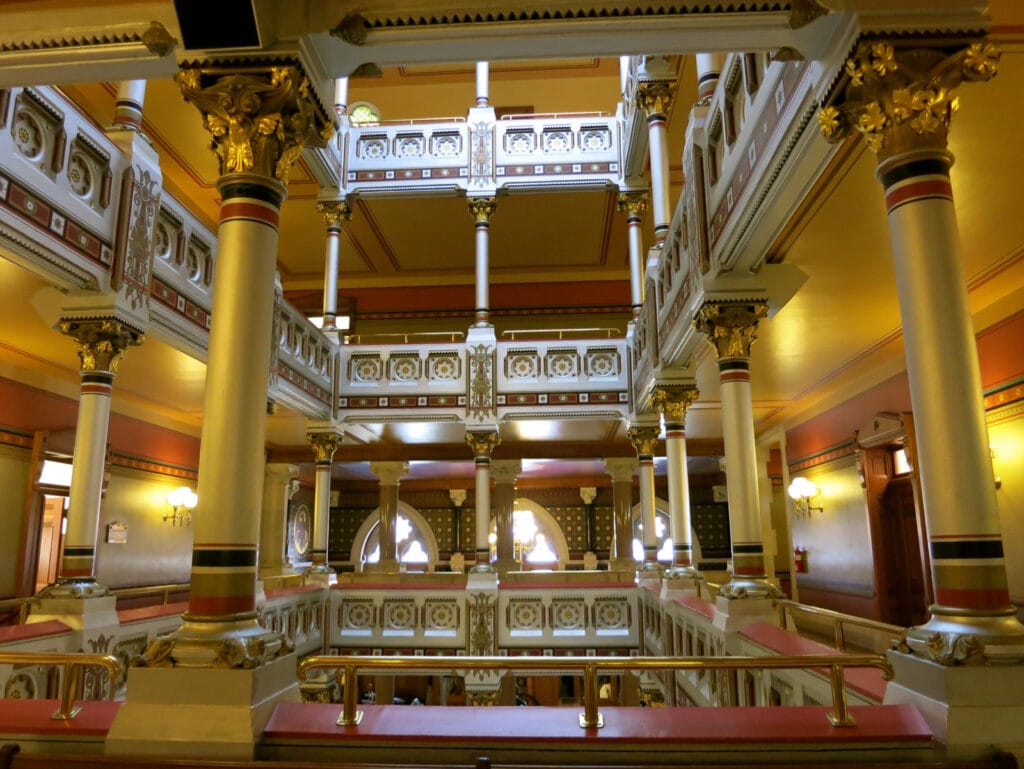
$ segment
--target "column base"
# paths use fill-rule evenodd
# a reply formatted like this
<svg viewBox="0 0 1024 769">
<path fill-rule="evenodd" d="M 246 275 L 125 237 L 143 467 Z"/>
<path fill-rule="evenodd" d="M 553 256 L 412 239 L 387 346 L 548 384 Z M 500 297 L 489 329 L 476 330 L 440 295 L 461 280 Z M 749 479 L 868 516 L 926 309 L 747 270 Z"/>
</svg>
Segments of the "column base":
<svg viewBox="0 0 1024 769">
<path fill-rule="evenodd" d="M 120 623 L 116 608 L 116 597 L 104 586 L 92 579 L 61 579 L 37 593 L 31 612 L 26 619 L 26 625 L 55 620 L 60 621 L 72 629 L 77 646 L 81 648 L 93 648 L 102 653 L 112 652 L 111 642 L 117 633 Z"/>
<path fill-rule="evenodd" d="M 522 564 L 514 559 L 500 559 L 500 558 L 491 564 L 497 571 L 501 575 L 506 574 L 512 571 L 517 571 L 521 570 Z"/>
<path fill-rule="evenodd" d="M 770 598 L 746 596 L 744 600 L 735 600 L 719 596 L 716 600 L 712 622 L 712 626 L 726 634 L 726 651 L 731 654 L 739 653 L 735 647 L 733 634 L 752 624 L 759 622 L 766 622 L 777 625 L 777 613 L 774 606 L 774 601 Z"/>
<path fill-rule="evenodd" d="M 609 561 L 609 571 L 629 572 L 635 574 L 637 570 L 637 562 L 630 558 L 614 558 Z"/>
<path fill-rule="evenodd" d="M 782 591 L 765 577 L 734 577 L 719 588 L 718 596 L 729 600 L 748 599 L 773 599 L 782 597 Z"/>
<path fill-rule="evenodd" d="M 469 570 L 470 573 L 485 574 L 497 574 L 498 570 L 492 563 L 488 562 L 482 563 L 475 563 Z"/>
<path fill-rule="evenodd" d="M 1024 761 L 1024 734 L 1020 727 L 1024 720 L 1024 665 L 985 665 L 949 666 L 906 652 L 891 650 L 886 654 L 894 670 L 894 677 L 887 686 L 883 704 L 910 704 L 916 706 L 939 742 L 945 744 L 947 757 L 953 760 L 978 760 L 991 757 L 997 751 L 1011 752 L 1019 761 Z"/>
<path fill-rule="evenodd" d="M 905 640 L 906 647 L 919 656 L 946 665 L 952 665 L 988 662 L 997 663 L 1018 663 L 1024 660 L 1024 627 L 1018 619 L 1016 610 L 1011 607 L 999 612 L 976 613 L 934 605 L 930 607 L 931 617 L 924 625 L 914 627 L 909 630 Z"/>
<path fill-rule="evenodd" d="M 296 673 L 296 657 L 289 654 L 252 669 L 130 668 L 128 675 L 127 698 L 115 717 L 106 740 L 106 754 L 242 760 L 252 760 L 255 756 L 255 746 L 277 702 L 299 702 L 300 694 Z"/>
<path fill-rule="evenodd" d="M 77 599 L 94 598 L 111 595 L 110 590 L 94 577 L 59 577 L 57 581 L 45 587 L 36 594 L 35 599 Z"/>
<path fill-rule="evenodd" d="M 661 598 L 666 599 L 674 596 L 685 595 L 699 595 L 700 589 L 699 584 L 702 578 L 700 573 L 692 567 L 673 566 L 663 572 L 662 579 Z"/>
<path fill-rule="evenodd" d="M 382 560 L 377 563 L 368 563 L 364 565 L 364 572 L 370 573 L 391 574 L 397 574 L 401 572 L 401 567 L 398 561 L 394 559 Z"/>
<path fill-rule="evenodd" d="M 201 621 L 189 618 L 189 614 L 183 615 L 183 625 L 171 634 L 155 639 L 144 652 L 141 663 L 144 667 L 219 668 L 253 669 L 266 664 L 291 651 L 284 636 L 258 625 L 254 612 L 223 620 Z"/>
</svg>

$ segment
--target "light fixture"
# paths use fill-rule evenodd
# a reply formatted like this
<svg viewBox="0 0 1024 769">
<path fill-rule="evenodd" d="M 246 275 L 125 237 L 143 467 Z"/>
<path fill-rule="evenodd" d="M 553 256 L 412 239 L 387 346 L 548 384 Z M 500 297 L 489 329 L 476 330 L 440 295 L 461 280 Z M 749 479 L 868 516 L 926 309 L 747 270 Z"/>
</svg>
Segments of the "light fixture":
<svg viewBox="0 0 1024 769">
<path fill-rule="evenodd" d="M 811 506 L 811 499 L 817 496 L 819 491 L 815 484 L 802 476 L 798 476 L 793 478 L 787 490 L 789 495 L 794 501 L 796 515 L 799 517 L 808 516 L 812 510 L 823 512 L 823 506 Z"/>
<path fill-rule="evenodd" d="M 182 486 L 169 493 L 167 499 L 174 512 L 165 514 L 163 518 L 165 522 L 170 520 L 173 526 L 180 524 L 184 526 L 191 524 L 191 514 L 197 503 L 197 495 L 188 486 Z"/>
</svg>

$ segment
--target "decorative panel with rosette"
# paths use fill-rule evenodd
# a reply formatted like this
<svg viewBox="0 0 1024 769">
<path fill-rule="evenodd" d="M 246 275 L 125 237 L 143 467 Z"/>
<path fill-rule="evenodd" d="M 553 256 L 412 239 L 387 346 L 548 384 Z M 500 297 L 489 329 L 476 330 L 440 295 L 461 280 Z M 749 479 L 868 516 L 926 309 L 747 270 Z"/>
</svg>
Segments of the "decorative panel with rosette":
<svg viewBox="0 0 1024 769">
<path fill-rule="evenodd" d="M 423 627 L 425 636 L 455 636 L 458 632 L 461 614 L 458 602 L 451 599 L 428 599 L 424 600 L 423 611 Z"/>
<path fill-rule="evenodd" d="M 593 606 L 593 626 L 598 634 L 629 634 L 632 622 L 631 609 L 629 601 L 625 596 L 619 597 L 612 596 L 595 598 Z"/>
<path fill-rule="evenodd" d="M 413 635 L 417 624 L 417 610 L 413 599 L 385 599 L 382 608 L 382 626 L 384 635 Z"/>
<path fill-rule="evenodd" d="M 343 601 L 339 609 L 339 625 L 342 635 L 364 635 L 368 636 L 372 634 L 376 623 L 376 608 L 371 599 L 351 599 Z"/>
<path fill-rule="evenodd" d="M 540 357 L 536 349 L 522 349 L 518 350 L 509 350 L 505 358 L 505 376 L 510 382 L 527 383 L 537 383 L 540 373 Z"/>
<path fill-rule="evenodd" d="M 580 372 L 580 357 L 576 348 L 552 348 L 547 351 L 544 363 L 547 376 L 552 379 L 567 380 L 573 380 L 578 379 Z"/>
<path fill-rule="evenodd" d="M 539 635 L 543 632 L 545 612 L 542 601 L 538 598 L 530 599 L 511 599 L 508 603 L 506 621 L 508 627 L 512 635 Z"/>
<path fill-rule="evenodd" d="M 383 378 L 384 362 L 379 353 L 355 353 L 349 360 L 349 373 L 348 377 L 350 384 L 355 386 L 366 385 L 379 385 Z"/>
<path fill-rule="evenodd" d="M 586 630 L 588 612 L 583 597 L 572 597 L 552 598 L 549 610 L 549 623 L 555 635 L 583 635 Z"/>
<path fill-rule="evenodd" d="M 427 374 L 428 384 L 458 382 L 462 376 L 462 360 L 459 352 L 453 351 L 449 352 L 430 352 L 427 358 Z"/>
<path fill-rule="evenodd" d="M 421 376 L 422 362 L 417 353 L 406 355 L 392 354 L 388 360 L 389 380 L 390 384 L 406 386 L 418 384 Z"/>
</svg>

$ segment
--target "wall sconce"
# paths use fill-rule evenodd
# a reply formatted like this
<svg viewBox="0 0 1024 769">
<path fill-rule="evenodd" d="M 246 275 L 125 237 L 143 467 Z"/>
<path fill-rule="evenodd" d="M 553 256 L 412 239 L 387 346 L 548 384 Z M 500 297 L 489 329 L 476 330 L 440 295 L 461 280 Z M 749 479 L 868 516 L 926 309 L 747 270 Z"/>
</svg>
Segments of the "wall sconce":
<svg viewBox="0 0 1024 769">
<path fill-rule="evenodd" d="M 197 495 L 187 485 L 176 489 L 169 493 L 167 499 L 174 512 L 165 514 L 163 518 L 165 522 L 170 520 L 173 526 L 180 524 L 184 526 L 191 524 L 191 513 L 197 503 Z"/>
<path fill-rule="evenodd" d="M 811 506 L 811 499 L 819 494 L 819 491 L 815 484 L 802 476 L 798 476 L 793 479 L 787 490 L 790 497 L 794 500 L 795 510 L 797 517 L 809 517 L 811 511 L 823 512 L 823 506 Z"/>
</svg>

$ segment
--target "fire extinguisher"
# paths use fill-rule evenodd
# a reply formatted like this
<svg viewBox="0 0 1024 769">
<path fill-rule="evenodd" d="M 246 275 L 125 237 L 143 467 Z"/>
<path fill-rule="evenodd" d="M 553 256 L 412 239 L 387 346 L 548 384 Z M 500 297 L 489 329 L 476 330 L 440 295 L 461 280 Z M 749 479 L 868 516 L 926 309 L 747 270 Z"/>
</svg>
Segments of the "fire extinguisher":
<svg viewBox="0 0 1024 769">
<path fill-rule="evenodd" d="M 807 554 L 807 549 L 800 546 L 797 546 L 794 550 L 794 559 L 795 571 L 798 573 L 807 573 L 808 569 Z"/>
</svg>

